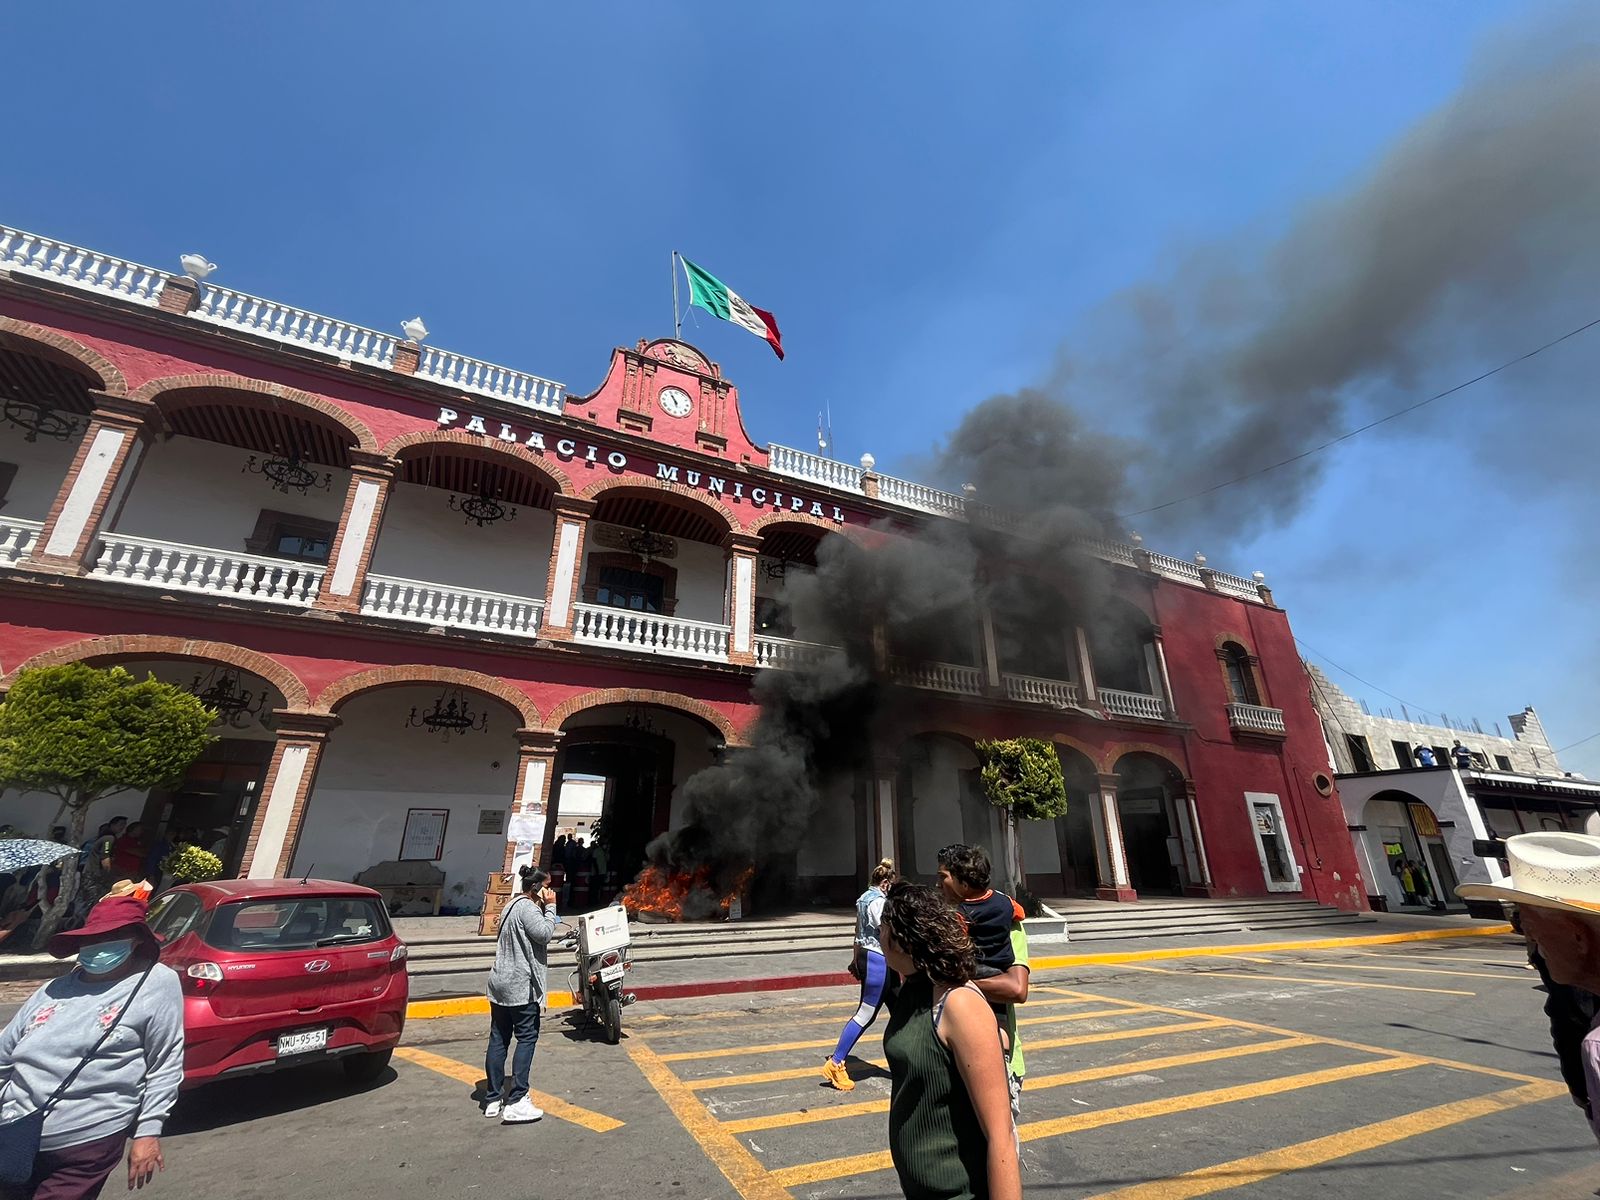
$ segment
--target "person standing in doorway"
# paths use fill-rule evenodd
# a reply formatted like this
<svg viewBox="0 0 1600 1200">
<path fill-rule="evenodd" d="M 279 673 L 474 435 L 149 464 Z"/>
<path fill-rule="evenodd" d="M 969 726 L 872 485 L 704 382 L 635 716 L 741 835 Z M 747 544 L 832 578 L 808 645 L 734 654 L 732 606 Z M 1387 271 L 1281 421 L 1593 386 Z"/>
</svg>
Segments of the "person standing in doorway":
<svg viewBox="0 0 1600 1200">
<path fill-rule="evenodd" d="M 1458 770 L 1467 770 L 1472 768 L 1474 764 L 1473 751 L 1463 746 L 1459 739 L 1456 739 L 1451 749 L 1451 755 Z"/>
<path fill-rule="evenodd" d="M 847 1021 L 834 1051 L 824 1063 L 823 1077 L 835 1090 L 850 1091 L 855 1087 L 845 1068 L 847 1058 L 859 1038 L 877 1017 L 887 997 L 889 985 L 889 973 L 878 937 L 887 891 L 897 878 L 893 861 L 885 857 L 873 870 L 869 879 L 869 888 L 856 900 L 857 922 L 854 950 L 850 971 L 860 982 L 860 998 L 857 1011 Z"/>
<path fill-rule="evenodd" d="M 509 1125 L 536 1122 L 544 1115 L 529 1096 L 531 1067 L 539 1033 L 547 979 L 547 947 L 557 925 L 556 896 L 548 886 L 548 874 L 538 867 L 521 867 L 522 893 L 502 912 L 494 964 L 489 976 L 487 992 L 491 1010 L 491 1027 L 486 1063 L 488 1102 L 483 1114 Z M 514 1038 L 513 1075 L 508 1089 L 505 1073 L 506 1055 Z"/>
<path fill-rule="evenodd" d="M 1414 906 L 1419 904 L 1415 876 L 1410 859 L 1403 859 L 1400 864 L 1398 875 L 1404 899 L 1403 904 L 1407 906 Z"/>
<path fill-rule="evenodd" d="M 1419 745 L 1414 749 L 1413 754 L 1419 767 L 1429 768 L 1437 767 L 1437 762 L 1432 748 L 1424 745 Z"/>
</svg>

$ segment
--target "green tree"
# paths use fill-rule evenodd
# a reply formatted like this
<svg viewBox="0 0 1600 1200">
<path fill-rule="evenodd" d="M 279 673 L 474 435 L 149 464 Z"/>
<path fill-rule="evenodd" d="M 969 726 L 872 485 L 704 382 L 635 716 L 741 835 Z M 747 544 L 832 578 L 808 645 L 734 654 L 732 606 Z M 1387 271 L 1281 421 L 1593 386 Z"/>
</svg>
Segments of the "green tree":
<svg viewBox="0 0 1600 1200">
<path fill-rule="evenodd" d="M 1053 745 L 1040 739 L 1018 738 L 977 742 L 976 747 L 981 765 L 981 778 L 987 799 L 1006 813 L 1006 860 L 1014 891 L 1020 903 L 1033 914 L 1039 908 L 1038 901 L 1027 893 L 1025 868 L 1017 828 L 1018 820 L 1053 820 L 1066 814 L 1069 805 L 1061 762 Z"/>
<path fill-rule="evenodd" d="M 59 803 L 52 825 L 66 812 L 70 844 L 83 844 L 89 808 L 97 801 L 116 792 L 176 785 L 212 738 L 207 731 L 217 715 L 185 690 L 149 677 L 141 681 L 120 667 L 102 669 L 76 663 L 22 671 L 0 705 L 0 786 L 52 795 Z M 45 908 L 36 946 L 41 946 L 58 929 L 77 896 L 79 880 L 76 855 L 64 861 L 58 898 Z"/>
</svg>

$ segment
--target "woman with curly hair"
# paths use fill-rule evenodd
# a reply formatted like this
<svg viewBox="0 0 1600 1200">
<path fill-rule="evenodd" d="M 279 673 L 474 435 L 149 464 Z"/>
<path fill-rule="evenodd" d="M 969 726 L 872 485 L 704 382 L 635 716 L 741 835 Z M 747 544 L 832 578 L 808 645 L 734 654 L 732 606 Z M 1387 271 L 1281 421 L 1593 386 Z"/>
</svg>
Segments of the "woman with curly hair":
<svg viewBox="0 0 1600 1200">
<path fill-rule="evenodd" d="M 879 938 L 888 967 L 906 977 L 883 1037 L 892 1080 L 889 1132 L 891 1156 L 908 1200 L 1020 1200 L 1021 1189 L 1017 1142 L 1012 1121 L 1007 1077 L 997 1026 L 987 1001 L 972 983 L 977 955 L 960 915 L 935 888 L 901 881 L 888 892 Z"/>
</svg>

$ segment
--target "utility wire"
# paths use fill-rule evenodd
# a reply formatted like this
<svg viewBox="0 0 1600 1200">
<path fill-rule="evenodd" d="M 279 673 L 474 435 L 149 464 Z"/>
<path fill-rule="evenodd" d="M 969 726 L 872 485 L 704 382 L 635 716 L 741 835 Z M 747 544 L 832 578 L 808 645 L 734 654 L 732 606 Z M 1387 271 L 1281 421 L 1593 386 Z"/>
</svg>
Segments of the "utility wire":
<svg viewBox="0 0 1600 1200">
<path fill-rule="evenodd" d="M 1538 347 L 1509 360 L 1457 385 L 1372 421 L 1292 456 L 1193 493 L 1116 518 L 1123 521 L 1161 511 L 1208 495 L 1310 457 L 1363 433 L 1465 389 L 1522 362 L 1526 361 L 1574 337 L 1600 325 L 1599 317 Z"/>
<path fill-rule="evenodd" d="M 1296 636 L 1294 640 L 1301 648 L 1366 686 L 1375 690 L 1422 714 L 1443 717 L 1443 713 L 1407 700 L 1367 680 L 1318 651 Z"/>
<path fill-rule="evenodd" d="M 1600 737 L 1600 730 L 1590 735 L 1566 746 L 1560 748 L 1554 752 L 1559 754 Z"/>
</svg>

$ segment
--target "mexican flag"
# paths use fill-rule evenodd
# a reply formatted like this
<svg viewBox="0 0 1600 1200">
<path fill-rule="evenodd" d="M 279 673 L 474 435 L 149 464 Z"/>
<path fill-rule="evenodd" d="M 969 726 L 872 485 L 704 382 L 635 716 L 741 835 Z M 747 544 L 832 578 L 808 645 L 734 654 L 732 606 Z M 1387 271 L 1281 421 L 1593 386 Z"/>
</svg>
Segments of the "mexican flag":
<svg viewBox="0 0 1600 1200">
<path fill-rule="evenodd" d="M 720 318 L 740 326 L 767 341 L 781 361 L 784 356 L 779 329 L 772 313 L 756 308 L 731 290 L 720 280 L 680 255 L 689 285 L 691 305 L 700 307 Z"/>
</svg>

